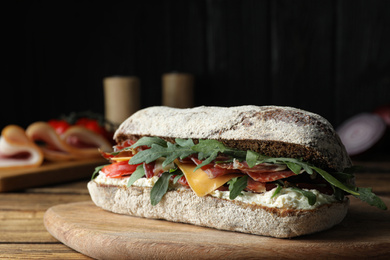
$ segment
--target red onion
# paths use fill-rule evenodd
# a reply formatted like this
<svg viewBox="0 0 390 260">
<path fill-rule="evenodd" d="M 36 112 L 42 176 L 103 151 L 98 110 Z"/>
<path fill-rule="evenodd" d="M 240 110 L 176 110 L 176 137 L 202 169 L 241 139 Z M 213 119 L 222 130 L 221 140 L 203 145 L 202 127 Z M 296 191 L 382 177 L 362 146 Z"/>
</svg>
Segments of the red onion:
<svg viewBox="0 0 390 260">
<path fill-rule="evenodd" d="M 369 150 L 379 143 L 384 136 L 386 131 L 386 124 L 383 119 L 379 116 L 375 114 L 365 113 L 361 113 L 349 119 L 340 126 L 337 130 L 337 132 L 347 151 L 350 156 L 359 155 Z"/>
</svg>

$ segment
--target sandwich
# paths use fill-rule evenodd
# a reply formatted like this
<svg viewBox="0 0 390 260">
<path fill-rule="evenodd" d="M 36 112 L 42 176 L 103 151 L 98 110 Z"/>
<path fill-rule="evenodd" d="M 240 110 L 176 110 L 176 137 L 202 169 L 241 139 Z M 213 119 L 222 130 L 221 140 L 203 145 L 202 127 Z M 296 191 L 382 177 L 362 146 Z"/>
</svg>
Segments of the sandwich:
<svg viewBox="0 0 390 260">
<path fill-rule="evenodd" d="M 386 204 L 368 188 L 359 188 L 354 185 L 353 166 L 340 139 L 329 122 L 319 115 L 295 108 L 274 106 L 202 107 L 180 109 L 160 106 L 142 109 L 123 122 L 114 134 L 115 141 L 114 152 L 100 152 L 110 163 L 96 168 L 88 187 L 93 202 L 102 209 L 120 214 L 192 224 L 212 228 L 280 238 L 289 238 L 313 233 L 328 229 L 340 223 L 346 215 L 349 203 L 348 196 L 354 196 L 378 208 L 386 209 Z"/>
</svg>

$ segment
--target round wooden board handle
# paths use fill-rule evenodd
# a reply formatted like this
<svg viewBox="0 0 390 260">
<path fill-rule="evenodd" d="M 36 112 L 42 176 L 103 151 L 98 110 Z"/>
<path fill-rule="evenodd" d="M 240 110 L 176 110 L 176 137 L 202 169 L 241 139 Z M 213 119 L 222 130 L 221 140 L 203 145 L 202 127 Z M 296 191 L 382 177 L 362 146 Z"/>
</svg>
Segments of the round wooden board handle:
<svg viewBox="0 0 390 260">
<path fill-rule="evenodd" d="M 167 73 L 162 75 L 162 104 L 165 106 L 181 108 L 188 108 L 193 107 L 194 78 L 192 74 L 184 73 Z"/>
<path fill-rule="evenodd" d="M 105 110 L 105 115 L 106 119 L 117 125 L 121 124 L 122 122 L 135 112 L 140 109 L 140 81 L 138 77 L 132 76 L 116 76 L 114 77 L 107 77 L 103 79 L 104 94 Z"/>
</svg>

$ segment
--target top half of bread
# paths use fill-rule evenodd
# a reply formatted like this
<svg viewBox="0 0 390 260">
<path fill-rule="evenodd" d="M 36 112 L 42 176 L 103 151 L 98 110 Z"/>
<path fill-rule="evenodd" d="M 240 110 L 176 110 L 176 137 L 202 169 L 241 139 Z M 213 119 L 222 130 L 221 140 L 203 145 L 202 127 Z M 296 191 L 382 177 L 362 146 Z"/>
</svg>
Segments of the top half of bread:
<svg viewBox="0 0 390 260">
<path fill-rule="evenodd" d="M 319 115 L 299 109 L 289 107 L 267 106 L 210 107 L 204 106 L 187 109 L 181 109 L 159 106 L 142 109 L 134 114 L 122 123 L 114 135 L 114 139 L 119 143 L 127 139 L 137 140 L 143 136 L 157 136 L 173 142 L 175 138 L 190 138 L 195 140 L 204 139 L 213 139 L 221 141 L 227 146 L 245 150 L 250 150 L 274 157 L 300 158 L 328 170 L 340 171 L 351 166 L 351 161 L 340 139 L 330 123 Z"/>
</svg>

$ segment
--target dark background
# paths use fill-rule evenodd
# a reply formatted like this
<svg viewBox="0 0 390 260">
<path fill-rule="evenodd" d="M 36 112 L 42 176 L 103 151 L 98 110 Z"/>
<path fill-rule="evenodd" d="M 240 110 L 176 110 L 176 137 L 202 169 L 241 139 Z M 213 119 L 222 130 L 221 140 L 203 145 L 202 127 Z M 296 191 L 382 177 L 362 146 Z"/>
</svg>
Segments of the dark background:
<svg viewBox="0 0 390 260">
<path fill-rule="evenodd" d="M 0 127 L 13 123 L 25 127 L 34 121 L 45 120 L 75 111 L 89 110 L 100 113 L 104 112 L 102 79 L 107 76 L 118 75 L 137 75 L 141 81 L 141 106 L 161 105 L 161 77 L 163 73 L 175 71 L 195 74 L 195 105 L 215 105 L 228 106 L 249 104 L 262 105 L 272 104 L 294 106 L 321 114 L 336 126 L 357 113 L 371 111 L 378 105 L 390 103 L 390 0 L 358 1 L 329 0 L 325 1 L 254 0 L 234 1 L 213 0 L 163 1 L 15 1 L 1 3 L 1 73 Z"/>
</svg>

